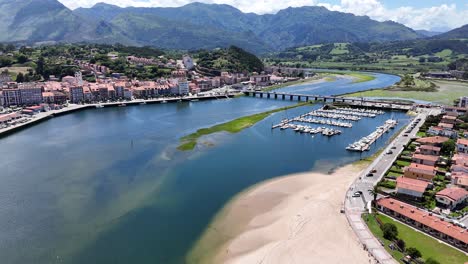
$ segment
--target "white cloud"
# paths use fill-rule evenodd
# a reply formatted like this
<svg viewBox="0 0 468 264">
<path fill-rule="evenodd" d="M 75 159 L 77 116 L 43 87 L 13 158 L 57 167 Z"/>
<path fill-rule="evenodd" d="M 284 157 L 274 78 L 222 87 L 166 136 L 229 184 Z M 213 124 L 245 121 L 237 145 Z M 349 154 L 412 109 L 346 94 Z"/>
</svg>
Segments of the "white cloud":
<svg viewBox="0 0 468 264">
<path fill-rule="evenodd" d="M 458 7 L 454 4 L 443 4 L 436 6 L 424 8 L 402 7 L 391 9 L 387 8 L 378 0 L 341 0 L 340 5 L 333 5 L 315 0 L 284 0 L 280 1 L 276 0 L 199 0 L 197 1 L 207 3 L 228 4 L 234 6 L 245 12 L 252 12 L 260 14 L 273 13 L 288 7 L 293 7 L 319 5 L 335 11 L 347 12 L 359 15 L 366 15 L 378 21 L 392 20 L 406 25 L 415 29 L 424 29 L 429 30 L 449 28 L 449 29 L 461 26 L 468 23 L 468 4 Z M 73 9 L 79 7 L 90 7 L 99 2 L 105 2 L 124 7 L 128 6 L 151 7 L 172 7 L 184 5 L 195 1 L 193 0 L 58 0 L 67 6 Z"/>
</svg>

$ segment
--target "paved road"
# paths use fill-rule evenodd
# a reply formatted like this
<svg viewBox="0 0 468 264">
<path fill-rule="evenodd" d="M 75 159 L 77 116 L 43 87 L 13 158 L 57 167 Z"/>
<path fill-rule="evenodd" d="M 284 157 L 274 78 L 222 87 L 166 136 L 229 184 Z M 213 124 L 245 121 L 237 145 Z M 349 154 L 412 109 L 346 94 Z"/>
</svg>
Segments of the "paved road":
<svg viewBox="0 0 468 264">
<path fill-rule="evenodd" d="M 346 216 L 351 226 L 359 238 L 364 247 L 374 256 L 378 263 L 391 264 L 397 263 L 393 258 L 383 247 L 377 239 L 372 234 L 362 219 L 361 214 L 370 208 L 370 203 L 374 197 L 369 192 L 383 177 L 385 173 L 392 165 L 404 148 L 409 142 L 411 138 L 414 138 L 428 115 L 440 114 L 440 110 L 436 109 L 418 109 L 418 115 L 412 121 L 374 161 L 350 187 L 346 195 L 344 206 Z M 362 192 L 361 197 L 352 197 L 355 192 Z M 375 169 L 376 171 L 372 177 L 365 176 Z M 416 124 L 415 128 L 411 129 L 412 124 Z M 409 128 L 411 131 L 406 133 Z"/>
</svg>

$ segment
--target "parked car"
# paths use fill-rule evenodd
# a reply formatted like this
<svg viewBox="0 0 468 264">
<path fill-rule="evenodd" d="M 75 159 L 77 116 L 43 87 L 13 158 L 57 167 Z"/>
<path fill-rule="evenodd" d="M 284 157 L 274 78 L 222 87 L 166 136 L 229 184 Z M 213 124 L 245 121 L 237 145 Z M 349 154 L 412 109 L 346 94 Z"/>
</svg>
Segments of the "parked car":
<svg viewBox="0 0 468 264">
<path fill-rule="evenodd" d="M 352 197 L 360 197 L 362 194 L 362 192 L 360 191 L 358 191 L 354 193 Z"/>
<path fill-rule="evenodd" d="M 365 176 L 369 177 L 373 177 L 375 175 L 373 173 L 369 173 Z"/>
</svg>

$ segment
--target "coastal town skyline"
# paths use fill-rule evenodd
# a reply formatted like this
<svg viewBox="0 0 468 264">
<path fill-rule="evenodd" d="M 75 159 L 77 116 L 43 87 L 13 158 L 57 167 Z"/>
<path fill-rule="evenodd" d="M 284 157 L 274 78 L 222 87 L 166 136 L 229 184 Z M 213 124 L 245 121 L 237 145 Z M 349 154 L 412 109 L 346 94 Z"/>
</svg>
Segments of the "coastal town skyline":
<svg viewBox="0 0 468 264">
<path fill-rule="evenodd" d="M 0 0 L 0 255 L 1 264 L 50 263 L 143 264 L 311 264 L 468 264 L 468 4 L 460 0 L 405 1 L 401 0 L 304 0 L 293 1 L 193 0 Z"/>
</svg>

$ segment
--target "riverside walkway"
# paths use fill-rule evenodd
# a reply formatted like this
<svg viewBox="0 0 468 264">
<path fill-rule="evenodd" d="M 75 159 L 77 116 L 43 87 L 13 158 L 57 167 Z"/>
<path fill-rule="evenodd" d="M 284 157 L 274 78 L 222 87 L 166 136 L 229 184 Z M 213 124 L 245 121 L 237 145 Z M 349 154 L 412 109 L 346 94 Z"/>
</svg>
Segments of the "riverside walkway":
<svg viewBox="0 0 468 264">
<path fill-rule="evenodd" d="M 440 109 L 418 109 L 419 113 L 413 120 L 421 119 L 413 129 L 409 133 L 405 133 L 406 127 L 373 162 L 367 169 L 363 171 L 359 178 L 355 180 L 347 191 L 344 203 L 344 211 L 350 225 L 358 237 L 364 248 L 376 259 L 378 263 L 387 264 L 394 264 L 398 263 L 385 249 L 378 240 L 370 231 L 361 216 L 365 212 L 370 210 L 370 204 L 373 198 L 369 192 L 383 177 L 386 171 L 391 167 L 410 140 L 415 137 L 420 128 L 424 123 L 428 115 L 434 115 L 440 113 Z M 373 177 L 365 177 L 373 170 L 377 170 Z M 355 192 L 362 192 L 361 197 L 352 197 Z"/>
<path fill-rule="evenodd" d="M 79 105 L 80 104 L 72 104 L 59 110 L 52 110 L 45 112 L 41 112 L 35 115 L 31 116 L 31 119 L 26 122 L 14 125 L 4 128 L 0 128 L 0 137 L 10 134 L 16 131 L 33 125 L 46 120 L 50 118 L 86 109 L 90 109 L 100 107 L 111 107 L 128 106 L 146 104 L 156 104 L 167 103 L 186 102 L 195 101 L 212 100 L 225 99 L 234 97 L 236 94 L 232 94 L 214 95 L 194 96 L 174 97 L 151 99 L 137 99 L 129 101 L 115 102 L 95 103 Z"/>
</svg>

